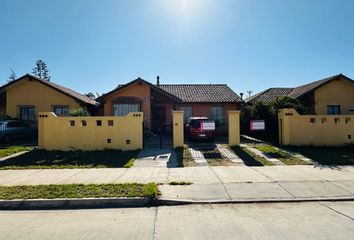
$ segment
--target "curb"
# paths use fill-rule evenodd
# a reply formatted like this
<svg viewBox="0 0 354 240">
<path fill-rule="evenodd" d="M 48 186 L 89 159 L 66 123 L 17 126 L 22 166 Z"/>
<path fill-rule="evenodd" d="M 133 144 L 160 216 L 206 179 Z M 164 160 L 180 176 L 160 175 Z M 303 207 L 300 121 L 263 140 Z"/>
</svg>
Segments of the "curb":
<svg viewBox="0 0 354 240">
<path fill-rule="evenodd" d="M 144 207 L 151 206 L 153 199 L 147 198 L 84 198 L 82 199 L 39 199 L 17 200 L 0 200 L 0 210 L 25 210 L 48 209 L 74 209 L 97 208 L 103 208 L 138 207 Z"/>
<path fill-rule="evenodd" d="M 349 197 L 336 197 L 300 198 L 278 199 L 246 199 L 224 200 L 201 200 L 179 199 L 175 199 L 163 198 L 159 199 L 145 198 L 94 198 L 72 199 L 40 199 L 18 200 L 0 200 L 0 210 L 40 210 L 47 209 L 45 210 L 66 209 L 80 209 L 103 208 L 130 208 L 147 207 L 170 206 L 186 205 L 207 204 L 242 204 L 265 203 L 276 203 L 317 202 L 322 201 L 326 202 L 333 201 L 354 201 L 354 196 Z"/>
</svg>

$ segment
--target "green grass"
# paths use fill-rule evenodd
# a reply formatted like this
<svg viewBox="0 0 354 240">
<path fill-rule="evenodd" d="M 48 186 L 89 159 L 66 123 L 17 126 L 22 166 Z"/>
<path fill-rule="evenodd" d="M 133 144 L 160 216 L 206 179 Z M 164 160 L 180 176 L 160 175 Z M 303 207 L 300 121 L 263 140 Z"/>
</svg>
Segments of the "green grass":
<svg viewBox="0 0 354 240">
<path fill-rule="evenodd" d="M 67 168 L 114 168 L 131 167 L 139 151 L 104 150 L 86 151 L 77 150 L 73 151 L 51 151 L 36 149 L 21 155 L 0 162 L 0 170 L 11 169 L 28 169 Z"/>
<path fill-rule="evenodd" d="M 190 185 L 194 183 L 191 182 L 181 181 L 177 182 L 179 181 L 173 181 L 168 184 L 170 185 Z"/>
<path fill-rule="evenodd" d="M 287 153 L 270 145 L 262 144 L 255 144 L 255 148 L 256 148 L 264 153 L 269 157 L 272 158 L 276 158 L 288 165 L 306 165 L 311 164 L 307 162 L 290 155 Z"/>
<path fill-rule="evenodd" d="M 90 184 L 86 185 L 82 184 L 49 185 L 23 186 L 0 186 L 0 199 L 8 200 L 17 199 L 45 199 L 68 198 L 97 198 L 120 197 L 140 197 L 157 198 L 160 194 L 156 184 L 154 183 L 142 184 L 132 183 L 126 184 Z"/>
<path fill-rule="evenodd" d="M 244 152 L 255 160 L 262 164 L 264 166 L 273 166 L 274 164 L 268 161 L 264 158 L 257 155 L 243 147 L 240 148 L 244 151 Z"/>
<path fill-rule="evenodd" d="M 179 147 L 175 149 L 175 150 L 177 157 L 178 167 L 187 167 L 196 166 L 196 165 L 191 155 L 187 145 L 182 146 L 184 147 Z"/>
<path fill-rule="evenodd" d="M 312 146 L 290 147 L 285 147 L 288 149 L 293 152 L 297 152 L 311 159 L 320 164 L 325 165 L 350 165 L 354 164 L 354 147 L 352 144 L 351 146 L 333 147 L 318 147 Z"/>
<path fill-rule="evenodd" d="M 6 148 L 0 149 L 0 157 L 5 157 L 11 155 L 15 153 L 26 151 L 29 151 L 30 149 L 30 148 L 22 146 L 11 146 Z"/>
</svg>

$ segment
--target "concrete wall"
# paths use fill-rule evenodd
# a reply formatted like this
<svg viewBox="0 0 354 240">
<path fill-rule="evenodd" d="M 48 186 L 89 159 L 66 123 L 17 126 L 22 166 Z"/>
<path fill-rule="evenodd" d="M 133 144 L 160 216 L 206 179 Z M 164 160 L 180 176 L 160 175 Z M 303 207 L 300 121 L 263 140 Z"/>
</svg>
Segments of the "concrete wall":
<svg viewBox="0 0 354 240">
<path fill-rule="evenodd" d="M 144 113 L 144 120 L 146 121 L 150 121 L 151 108 L 150 97 L 151 97 L 150 90 L 150 86 L 142 82 L 138 82 L 128 87 L 117 92 L 115 92 L 108 96 L 104 99 L 105 103 L 104 104 L 104 116 L 112 116 L 113 114 L 113 108 L 114 100 L 118 98 L 119 97 L 134 97 L 139 98 L 142 102 L 140 111 Z"/>
<path fill-rule="evenodd" d="M 12 117 L 18 117 L 18 105 L 31 105 L 35 106 L 36 113 L 41 112 L 49 112 L 53 111 L 53 106 L 58 105 L 66 105 L 70 108 L 78 108 L 81 106 L 75 100 L 49 87 L 34 80 L 28 80 L 24 80 L 11 86 L 7 89 L 6 98 L 6 114 Z"/>
<path fill-rule="evenodd" d="M 278 114 L 279 128 L 279 138 L 280 144 L 287 145 L 300 145 L 331 146 L 349 144 L 353 144 L 354 132 L 354 115 L 300 115 L 293 109 L 281 109 Z"/>
<path fill-rule="evenodd" d="M 85 150 L 106 149 L 114 149 L 129 150 L 142 149 L 143 145 L 143 113 L 130 113 L 126 116 L 104 117 L 57 117 L 53 112 L 46 112 L 42 113 L 39 113 L 39 134 L 38 139 L 40 148 L 48 150 L 60 150 L 81 149 Z M 102 126 L 97 126 L 97 121 L 101 121 Z M 113 126 L 109 126 L 108 121 L 113 121 Z M 72 122 L 74 122 L 75 126 L 70 126 Z M 86 126 L 83 126 L 83 121 L 86 122 Z"/>
<path fill-rule="evenodd" d="M 184 143 L 184 112 L 182 111 L 174 111 L 172 112 L 173 120 L 173 146 L 174 148 L 179 147 L 183 147 Z"/>
<path fill-rule="evenodd" d="M 241 145 L 240 144 L 240 111 L 228 111 L 228 142 L 229 146 Z"/>
<path fill-rule="evenodd" d="M 344 79 L 337 79 L 339 80 L 334 80 L 326 84 L 315 90 L 315 113 L 321 115 L 327 114 L 327 105 L 341 105 L 341 114 L 354 114 L 354 112 L 350 112 L 349 110 L 354 108 L 354 84 Z"/>
</svg>

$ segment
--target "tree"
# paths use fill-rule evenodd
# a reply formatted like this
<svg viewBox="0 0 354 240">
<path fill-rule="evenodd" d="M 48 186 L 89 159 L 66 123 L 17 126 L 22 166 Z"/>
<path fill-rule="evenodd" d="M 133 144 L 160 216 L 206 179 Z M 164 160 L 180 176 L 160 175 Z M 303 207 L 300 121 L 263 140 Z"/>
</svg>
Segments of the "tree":
<svg viewBox="0 0 354 240">
<path fill-rule="evenodd" d="M 96 98 L 94 94 L 91 92 L 84 94 L 86 96 L 91 99 L 95 99 Z"/>
<path fill-rule="evenodd" d="M 8 79 L 8 82 L 11 82 L 17 79 L 17 77 L 13 69 L 11 67 L 10 71 L 11 69 L 11 73 Z"/>
<path fill-rule="evenodd" d="M 296 110 L 299 114 L 305 114 L 308 112 L 305 106 L 297 99 L 286 96 L 280 96 L 282 97 L 278 97 L 272 104 L 275 114 L 277 114 L 277 112 L 279 109 L 286 108 L 292 108 Z"/>
<path fill-rule="evenodd" d="M 45 80 L 50 81 L 50 78 L 48 69 L 46 63 L 42 60 L 38 60 L 36 61 L 36 65 L 33 69 L 32 73 L 37 77 Z"/>
</svg>

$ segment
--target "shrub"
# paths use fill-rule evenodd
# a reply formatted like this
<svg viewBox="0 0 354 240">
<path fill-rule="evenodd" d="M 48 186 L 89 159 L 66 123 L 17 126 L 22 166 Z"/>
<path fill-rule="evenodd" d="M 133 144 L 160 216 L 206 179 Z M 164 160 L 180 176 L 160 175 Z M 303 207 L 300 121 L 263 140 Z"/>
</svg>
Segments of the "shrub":
<svg viewBox="0 0 354 240">
<path fill-rule="evenodd" d="M 69 114 L 71 116 L 89 116 L 90 114 L 87 110 L 86 108 L 79 108 L 75 109 L 70 109 Z"/>
</svg>

